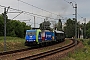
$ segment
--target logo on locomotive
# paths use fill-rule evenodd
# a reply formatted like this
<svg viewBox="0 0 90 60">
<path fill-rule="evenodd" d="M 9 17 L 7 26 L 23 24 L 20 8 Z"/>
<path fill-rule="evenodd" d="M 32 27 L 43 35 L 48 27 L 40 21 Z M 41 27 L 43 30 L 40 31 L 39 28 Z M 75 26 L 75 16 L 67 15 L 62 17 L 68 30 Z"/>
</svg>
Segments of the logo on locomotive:
<svg viewBox="0 0 90 60">
<path fill-rule="evenodd" d="M 46 33 L 46 38 L 51 38 L 51 35 L 47 35 Z"/>
</svg>

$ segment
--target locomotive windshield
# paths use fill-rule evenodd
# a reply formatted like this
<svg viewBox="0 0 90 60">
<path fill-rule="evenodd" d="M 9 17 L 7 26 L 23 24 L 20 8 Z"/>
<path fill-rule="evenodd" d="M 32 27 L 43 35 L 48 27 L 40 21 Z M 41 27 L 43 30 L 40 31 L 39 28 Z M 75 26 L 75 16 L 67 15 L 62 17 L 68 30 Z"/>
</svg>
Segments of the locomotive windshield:
<svg viewBox="0 0 90 60">
<path fill-rule="evenodd" d="M 28 32 L 25 34 L 30 35 L 36 35 L 36 32 Z"/>
</svg>

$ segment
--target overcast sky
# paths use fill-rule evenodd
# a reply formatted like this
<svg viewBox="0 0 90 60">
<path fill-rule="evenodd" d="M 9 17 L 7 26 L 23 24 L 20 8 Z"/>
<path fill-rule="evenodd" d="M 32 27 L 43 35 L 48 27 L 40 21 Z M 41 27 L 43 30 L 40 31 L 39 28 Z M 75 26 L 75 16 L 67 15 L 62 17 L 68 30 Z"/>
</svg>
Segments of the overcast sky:
<svg viewBox="0 0 90 60">
<path fill-rule="evenodd" d="M 24 11 L 31 13 L 37 14 L 40 15 L 49 17 L 57 19 L 62 17 L 56 16 L 59 15 L 65 18 L 74 18 L 74 15 L 73 14 L 75 13 L 75 9 L 68 3 L 65 1 L 72 2 L 73 2 L 73 6 L 75 6 L 75 2 L 76 2 L 78 6 L 77 7 L 77 13 L 80 14 L 76 17 L 79 18 L 77 20 L 81 22 L 84 22 L 82 18 L 80 17 L 83 17 L 87 19 L 87 23 L 90 19 L 90 6 L 89 8 L 90 4 L 90 0 L 65 0 L 67 1 L 63 0 L 20 0 L 26 2 L 27 3 L 35 6 L 50 12 L 48 12 L 47 12 L 44 11 L 31 6 L 21 2 L 17 0 L 0 0 L 0 5 L 8 7 L 9 6 L 12 8 L 14 8 L 18 10 L 18 9 Z M 29 14 L 22 13 L 22 14 L 15 18 L 14 20 L 30 20 L 30 22 L 28 21 L 24 21 L 28 24 L 32 24 L 32 28 L 34 25 L 33 26 L 34 17 L 33 16 L 29 16 L 31 15 Z M 35 19 L 37 24 L 36 25 L 38 28 L 38 24 L 39 24 L 46 18 L 44 17 L 40 17 L 38 16 L 37 18 L 37 15 Z M 19 14 L 20 13 L 9 13 L 7 14 L 9 18 L 9 19 L 13 19 L 15 16 Z M 3 7 L 0 7 L 0 14 L 3 13 L 4 10 Z M 8 12 L 19 12 L 14 10 L 13 10 L 9 9 Z M 61 21 L 65 23 L 65 20 L 63 20 Z M 52 20 L 54 19 L 50 19 L 48 20 Z M 48 13 L 51 12 L 53 13 L 51 14 L 52 13 Z"/>
</svg>

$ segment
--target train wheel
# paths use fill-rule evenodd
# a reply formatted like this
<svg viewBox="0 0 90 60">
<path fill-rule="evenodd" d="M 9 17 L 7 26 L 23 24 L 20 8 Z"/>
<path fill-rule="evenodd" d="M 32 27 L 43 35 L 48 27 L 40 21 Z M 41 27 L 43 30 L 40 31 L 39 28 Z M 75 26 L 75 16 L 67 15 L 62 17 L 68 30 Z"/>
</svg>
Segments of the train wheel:
<svg viewBox="0 0 90 60">
<path fill-rule="evenodd" d="M 44 47 L 44 43 L 41 43 L 40 46 L 43 47 Z"/>
</svg>

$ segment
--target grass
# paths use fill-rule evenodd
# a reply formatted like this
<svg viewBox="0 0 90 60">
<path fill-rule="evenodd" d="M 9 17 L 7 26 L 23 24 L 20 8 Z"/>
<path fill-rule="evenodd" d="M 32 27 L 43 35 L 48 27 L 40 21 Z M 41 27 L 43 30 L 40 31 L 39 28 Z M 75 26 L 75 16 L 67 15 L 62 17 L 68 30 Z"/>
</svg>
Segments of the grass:
<svg viewBox="0 0 90 60">
<path fill-rule="evenodd" d="M 28 47 L 24 46 L 25 39 L 20 38 L 16 37 L 6 37 L 6 47 L 7 51 L 20 49 L 26 48 Z M 3 52 L 4 50 L 4 37 L 0 37 L 0 52 Z"/>
<path fill-rule="evenodd" d="M 61 60 L 90 60 L 90 39 L 84 39 L 86 40 L 81 40 L 84 46 L 82 49 L 78 49 L 73 53 L 68 53 L 68 56 L 64 58 L 60 59 Z"/>
</svg>

